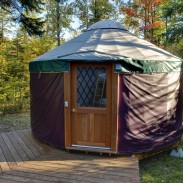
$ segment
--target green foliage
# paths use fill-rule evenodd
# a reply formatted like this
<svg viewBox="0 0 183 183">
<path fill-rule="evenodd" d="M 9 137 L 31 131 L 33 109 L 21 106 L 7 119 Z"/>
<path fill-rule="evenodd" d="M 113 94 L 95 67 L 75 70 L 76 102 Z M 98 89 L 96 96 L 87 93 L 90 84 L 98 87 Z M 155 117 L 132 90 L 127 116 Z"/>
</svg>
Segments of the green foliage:
<svg viewBox="0 0 183 183">
<path fill-rule="evenodd" d="M 7 11 L 0 9 L 0 42 L 4 41 L 5 34 L 6 35 L 10 34 L 12 33 L 11 26 L 13 26 L 11 21 L 11 17 L 9 13 Z"/>
<path fill-rule="evenodd" d="M 108 19 L 110 19 L 112 16 L 114 11 L 115 11 L 113 6 L 112 5 L 109 1 L 110 0 L 94 0 L 96 1 L 92 1 L 90 6 L 90 10 L 92 15 L 90 19 L 89 20 L 89 24 L 92 25 L 92 24 L 97 22 L 101 20 Z"/>
<path fill-rule="evenodd" d="M 28 81 L 28 77 L 23 74 L 26 72 L 26 67 L 22 62 L 21 56 L 18 56 L 18 52 L 19 46 L 14 44 L 16 43 L 7 40 L 5 44 L 4 42 L 2 46 L 1 44 L 2 62 L 2 73 L 0 80 L 1 80 L 0 85 L 0 111 L 3 113 L 12 112 L 20 110 L 24 108 L 24 100 L 28 99 L 29 94 L 29 90 L 27 86 L 26 88 L 26 81 Z"/>
<path fill-rule="evenodd" d="M 165 48 L 169 51 L 183 58 L 183 48 L 182 50 L 183 42 L 183 1 L 179 0 L 175 1 L 171 0 L 166 0 L 162 8 L 162 16 L 166 24 L 166 29 L 164 35 L 166 38 L 164 41 Z"/>
<path fill-rule="evenodd" d="M 72 16 L 73 12 L 71 5 L 68 2 L 68 0 L 63 1 L 61 0 L 47 0 L 46 7 L 46 34 L 54 39 L 58 46 L 60 45 L 60 40 L 63 39 L 62 37 L 65 31 L 71 30 L 70 24 L 72 20 Z"/>
<path fill-rule="evenodd" d="M 131 1 L 130 0 L 126 3 L 124 3 L 121 9 L 123 14 L 125 15 L 124 20 L 126 27 L 131 31 L 138 36 L 143 36 L 144 38 L 160 47 L 161 47 L 178 56 L 181 57 L 183 56 L 182 51 L 183 29 L 183 0 L 163 0 L 165 1 L 159 0 L 158 1 L 154 0 L 150 1 L 146 0 L 140 1 L 137 0 Z"/>
<path fill-rule="evenodd" d="M 79 18 L 82 23 L 83 24 L 79 27 L 82 29 L 84 29 L 88 28 L 89 14 L 89 8 L 88 1 L 86 0 L 77 0 L 73 2 L 72 5 L 74 10 L 74 14 Z"/>
<path fill-rule="evenodd" d="M 28 109 L 30 104 L 29 78 L 28 64 L 30 60 L 44 53 L 53 48 L 54 44 L 53 40 L 46 36 L 44 36 L 41 38 L 31 38 L 27 36 L 24 32 L 20 32 L 15 39 L 10 40 L 6 39 L 0 46 L 0 52 L 2 53 L 0 56 L 0 66 L 1 64 L 0 71 L 0 113 L 12 113 L 26 109 Z"/>
<path fill-rule="evenodd" d="M 90 25 L 101 20 L 108 19 L 114 19 L 112 18 L 116 17 L 116 10 L 114 5 L 108 0 L 77 0 L 71 5 L 74 7 L 75 11 L 75 16 L 76 14 L 82 23 L 80 27 L 83 30 L 87 29 Z"/>
<path fill-rule="evenodd" d="M 176 41 L 176 42 L 183 38 L 183 6 L 183 2 L 179 0 L 175 1 L 170 0 L 166 0 L 162 8 L 162 13 L 163 17 L 166 22 L 166 27 L 167 27 L 166 31 L 167 39 L 166 41 L 170 43 L 174 41 Z"/>
<path fill-rule="evenodd" d="M 0 8 L 7 12 L 9 12 L 9 14 L 11 14 L 13 21 L 19 23 L 23 28 L 23 29 L 27 31 L 29 35 L 39 35 L 39 36 L 43 34 L 43 27 L 44 21 L 40 18 L 35 17 L 35 14 L 33 16 L 33 13 L 41 13 L 42 9 L 43 10 L 42 6 L 45 4 L 40 0 L 1 0 L 0 3 Z"/>
<path fill-rule="evenodd" d="M 161 35 L 164 29 L 164 24 L 160 17 L 161 17 L 161 7 L 164 1 L 160 0 L 150 0 L 152 1 L 147 0 L 137 1 L 139 0 L 135 0 L 133 1 L 127 1 L 129 2 L 123 4 L 121 11 L 125 16 L 125 22 L 129 28 L 133 29 L 133 32 L 137 34 L 138 35 L 143 35 L 145 39 L 150 41 L 157 45 L 159 45 L 161 40 Z"/>
</svg>

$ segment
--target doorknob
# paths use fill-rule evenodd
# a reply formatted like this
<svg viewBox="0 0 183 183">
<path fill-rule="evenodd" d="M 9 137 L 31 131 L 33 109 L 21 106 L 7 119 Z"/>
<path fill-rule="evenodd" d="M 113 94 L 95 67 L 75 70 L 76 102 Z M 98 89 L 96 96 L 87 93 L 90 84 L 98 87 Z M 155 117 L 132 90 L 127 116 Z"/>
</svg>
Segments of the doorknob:
<svg viewBox="0 0 183 183">
<path fill-rule="evenodd" d="M 78 111 L 74 108 L 73 107 L 72 112 L 76 112 Z"/>
</svg>

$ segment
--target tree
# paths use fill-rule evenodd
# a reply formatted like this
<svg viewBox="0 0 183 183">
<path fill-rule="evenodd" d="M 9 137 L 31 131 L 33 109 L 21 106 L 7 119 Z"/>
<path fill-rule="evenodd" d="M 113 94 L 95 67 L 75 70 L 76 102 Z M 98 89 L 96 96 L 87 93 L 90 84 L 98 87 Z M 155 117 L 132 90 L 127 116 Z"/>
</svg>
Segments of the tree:
<svg viewBox="0 0 183 183">
<path fill-rule="evenodd" d="M 66 0 L 65 1 L 61 0 L 49 0 L 48 2 L 47 0 L 46 10 L 47 8 L 46 21 L 46 34 L 52 37 L 57 41 L 57 45 L 59 46 L 60 44 L 61 36 L 62 32 L 66 29 L 70 29 L 70 24 L 72 20 L 72 16 L 71 18 L 72 13 L 72 9 L 70 5 L 71 4 L 68 4 Z"/>
<path fill-rule="evenodd" d="M 165 39 L 164 43 L 166 48 L 167 49 L 173 53 L 181 57 L 183 57 L 183 16 L 183 1 L 179 0 L 174 1 L 172 0 L 165 0 L 167 1 L 163 4 L 162 11 L 162 17 L 164 20 L 166 27 L 164 34 Z"/>
<path fill-rule="evenodd" d="M 137 29 L 135 30 L 136 34 L 138 31 L 143 31 L 144 37 L 145 39 L 149 40 L 154 43 L 159 44 L 160 41 L 158 37 L 156 39 L 155 34 L 156 31 L 156 37 L 157 35 L 157 31 L 161 36 L 162 27 L 164 24 L 162 20 L 161 22 L 160 9 L 163 2 L 162 0 L 135 0 L 131 3 L 130 1 L 122 7 L 122 13 L 126 14 L 125 15 L 125 23 L 129 25 L 127 26 L 133 28 Z"/>
<path fill-rule="evenodd" d="M 5 41 L 0 43 L 0 63 L 1 67 L 0 68 L 0 113 L 10 113 L 18 111 L 29 108 L 30 99 L 29 82 L 29 78 L 28 63 L 37 56 L 41 55 L 49 50 L 55 46 L 53 41 L 48 37 L 44 34 L 41 38 L 36 36 L 36 37 L 32 36 L 32 37 L 28 36 L 27 33 L 22 31 L 23 30 L 18 30 L 16 37 L 10 39 L 6 38 Z"/>
<path fill-rule="evenodd" d="M 125 3 L 122 7 L 122 13 L 125 14 L 125 22 L 129 31 L 130 29 L 136 34 L 142 36 L 142 32 L 145 39 L 146 39 L 176 55 L 183 57 L 183 19 L 183 0 L 178 0 L 174 1 L 174 0 L 135 0 L 132 2 Z"/>
<path fill-rule="evenodd" d="M 111 4 L 109 0 L 76 0 L 75 3 L 72 4 L 75 9 L 75 15 L 77 15 L 82 23 L 80 27 L 82 29 L 86 29 L 91 25 L 94 23 L 104 19 L 112 19 L 115 15 L 115 8 L 112 3 Z"/>
<path fill-rule="evenodd" d="M 179 0 L 175 1 L 169 0 L 167 0 L 165 4 L 164 4 L 162 8 L 163 12 L 163 18 L 165 19 L 166 25 L 166 42 L 170 42 L 174 41 L 177 42 L 181 39 L 183 39 L 183 6 L 183 2 Z"/>
<path fill-rule="evenodd" d="M 86 29 L 88 28 L 89 18 L 89 2 L 91 1 L 87 0 L 77 0 L 73 3 L 72 4 L 74 11 L 74 13 L 79 19 L 82 23 L 83 24 L 79 27 L 82 29 Z"/>
<path fill-rule="evenodd" d="M 39 36 L 43 34 L 43 30 L 42 30 L 44 22 L 42 19 L 43 18 L 37 18 L 33 16 L 32 12 L 39 13 L 41 13 L 42 7 L 45 4 L 40 0 L 1 0 L 0 2 L 0 6 L 4 11 L 8 12 L 12 15 L 12 19 L 16 22 L 20 24 L 28 33 L 30 35 L 39 35 Z"/>
<path fill-rule="evenodd" d="M 7 35 L 11 33 L 13 31 L 9 28 L 12 26 L 11 20 L 11 17 L 8 12 L 4 11 L 5 10 L 0 9 L 0 42 L 4 41 L 5 37 L 5 35 Z"/>
<path fill-rule="evenodd" d="M 90 6 L 90 8 L 92 15 L 89 22 L 90 24 L 90 25 L 101 20 L 108 19 L 110 19 L 112 17 L 114 9 L 112 5 L 109 1 L 110 0 L 96 0 L 92 1 L 92 2 Z"/>
</svg>

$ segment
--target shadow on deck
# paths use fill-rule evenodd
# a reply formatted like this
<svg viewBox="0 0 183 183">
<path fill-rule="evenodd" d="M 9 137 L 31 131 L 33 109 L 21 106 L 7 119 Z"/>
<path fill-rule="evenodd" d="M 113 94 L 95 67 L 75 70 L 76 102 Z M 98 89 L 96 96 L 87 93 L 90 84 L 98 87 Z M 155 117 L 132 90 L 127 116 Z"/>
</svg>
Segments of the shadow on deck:
<svg viewBox="0 0 183 183">
<path fill-rule="evenodd" d="M 0 183 L 18 183 L 22 182 L 41 183 L 50 183 L 54 182 L 59 183 L 140 183 L 139 172 L 138 159 L 129 157 L 130 158 L 115 156 L 113 157 L 101 156 L 93 154 L 73 153 L 60 150 L 53 148 L 42 143 L 33 137 L 30 130 L 23 130 L 19 131 L 15 131 L 0 134 Z"/>
</svg>

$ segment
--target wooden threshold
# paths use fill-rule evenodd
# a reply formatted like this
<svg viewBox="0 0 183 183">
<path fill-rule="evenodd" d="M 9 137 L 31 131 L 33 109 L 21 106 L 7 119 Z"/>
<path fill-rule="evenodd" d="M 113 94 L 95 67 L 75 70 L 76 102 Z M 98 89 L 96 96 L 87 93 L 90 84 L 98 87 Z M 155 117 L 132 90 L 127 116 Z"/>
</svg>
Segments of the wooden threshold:
<svg viewBox="0 0 183 183">
<path fill-rule="evenodd" d="M 111 151 L 111 149 L 100 148 L 86 147 L 72 146 L 74 147 L 66 147 L 67 150 L 73 150 L 87 152 L 91 152 L 102 153 L 113 154 L 117 154 L 117 152 L 115 151 Z"/>
</svg>

